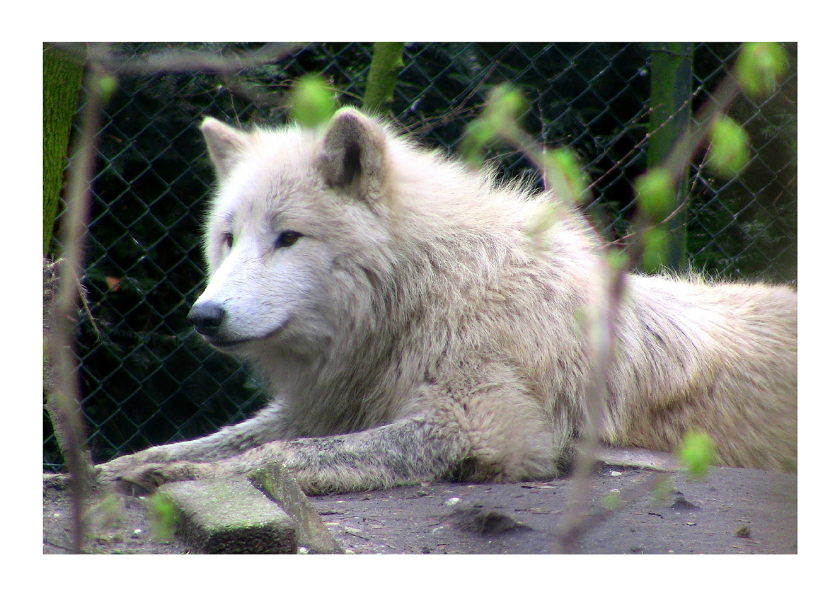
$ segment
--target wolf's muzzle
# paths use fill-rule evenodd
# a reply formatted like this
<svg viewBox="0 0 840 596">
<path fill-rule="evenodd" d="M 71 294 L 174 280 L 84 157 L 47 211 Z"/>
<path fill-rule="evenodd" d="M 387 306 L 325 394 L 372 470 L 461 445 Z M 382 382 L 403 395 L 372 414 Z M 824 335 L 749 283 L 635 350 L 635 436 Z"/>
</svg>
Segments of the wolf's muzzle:
<svg viewBox="0 0 840 596">
<path fill-rule="evenodd" d="M 187 319 L 194 327 L 197 332 L 202 335 L 211 338 L 217 335 L 226 316 L 226 310 L 214 302 L 198 302 L 193 305 L 188 315 Z"/>
</svg>

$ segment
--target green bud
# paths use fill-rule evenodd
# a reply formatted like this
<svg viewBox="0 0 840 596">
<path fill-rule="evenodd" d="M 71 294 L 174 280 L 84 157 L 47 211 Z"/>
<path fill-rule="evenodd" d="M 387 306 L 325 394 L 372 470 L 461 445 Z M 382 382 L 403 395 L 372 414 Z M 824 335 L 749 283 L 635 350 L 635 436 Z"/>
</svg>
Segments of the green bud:
<svg viewBox="0 0 840 596">
<path fill-rule="evenodd" d="M 642 264 L 644 271 L 651 272 L 657 271 L 666 260 L 667 240 L 667 232 L 660 226 L 654 226 L 645 231 L 643 235 L 644 252 L 642 258 Z"/>
<path fill-rule="evenodd" d="M 701 479 L 705 476 L 713 462 L 715 457 L 714 443 L 710 436 L 704 432 L 694 431 L 690 431 L 683 439 L 678 451 L 678 455 L 682 463 L 687 469 L 688 474 L 696 479 Z"/>
<path fill-rule="evenodd" d="M 710 144 L 709 161 L 709 166 L 723 176 L 736 176 L 746 165 L 749 159 L 749 137 L 745 130 L 736 122 L 727 116 L 721 114 L 715 117 L 709 133 Z"/>
<path fill-rule="evenodd" d="M 604 508 L 610 511 L 616 511 L 621 507 L 622 503 L 622 498 L 620 492 L 611 492 L 604 496 L 602 500 L 602 504 Z"/>
<path fill-rule="evenodd" d="M 102 103 L 105 104 L 109 101 L 118 88 L 118 83 L 117 78 L 111 75 L 103 75 L 98 82 L 98 90 Z"/>
<path fill-rule="evenodd" d="M 655 483 L 651 491 L 653 499 L 660 504 L 664 504 L 670 497 L 674 489 L 673 484 L 671 480 L 671 476 L 663 476 L 657 481 Z"/>
<path fill-rule="evenodd" d="M 530 221 L 526 229 L 526 233 L 533 238 L 538 238 L 554 226 L 561 218 L 564 212 L 557 203 L 552 202 L 541 205 L 534 217 Z"/>
<path fill-rule="evenodd" d="M 562 201 L 578 202 L 583 198 L 586 191 L 587 179 L 575 153 L 567 147 L 548 151 L 545 156 L 546 177 L 550 186 Z"/>
<path fill-rule="evenodd" d="M 319 76 L 307 75 L 297 81 L 289 99 L 290 115 L 292 119 L 304 127 L 313 128 L 330 119 L 336 110 L 336 105 L 333 91 Z"/>
<path fill-rule="evenodd" d="M 488 98 L 488 103 L 486 107 L 484 116 L 489 120 L 491 125 L 501 128 L 514 123 L 527 112 L 527 104 L 520 91 L 508 84 L 502 84 L 492 89 Z"/>
<path fill-rule="evenodd" d="M 609 265 L 614 271 L 620 271 L 626 268 L 628 258 L 625 252 L 616 249 L 612 249 L 607 252 L 607 257 Z"/>
<path fill-rule="evenodd" d="M 636 179 L 636 189 L 640 207 L 645 215 L 654 223 L 658 223 L 673 211 L 676 201 L 676 189 L 670 174 L 663 168 L 653 168 Z"/>
<path fill-rule="evenodd" d="M 517 120 L 527 111 L 527 105 L 521 93 L 509 84 L 503 84 L 492 89 L 489 94 L 487 103 L 478 119 L 483 122 L 482 126 L 487 129 L 487 134 L 493 137 L 500 137 L 509 139 L 515 135 L 518 129 Z"/>
<path fill-rule="evenodd" d="M 459 150 L 462 155 L 467 162 L 474 167 L 478 167 L 483 160 L 485 150 L 496 138 L 496 133 L 484 118 L 478 118 L 467 125 L 464 137 L 460 143 Z"/>
<path fill-rule="evenodd" d="M 779 43 L 745 43 L 740 52 L 735 67 L 735 75 L 744 92 L 751 97 L 759 97 L 771 94 L 775 91 L 778 82 L 784 74 L 787 68 L 787 56 Z"/>
<path fill-rule="evenodd" d="M 161 492 L 157 492 L 148 499 L 147 506 L 149 517 L 151 522 L 153 539 L 159 542 L 168 542 L 172 540 L 177 522 L 178 516 L 178 509 L 172 500 Z"/>
<path fill-rule="evenodd" d="M 516 136 L 517 130 L 516 122 L 527 110 L 527 105 L 521 93 L 509 84 L 503 84 L 492 89 L 489 93 L 487 103 L 479 117 L 468 125 L 460 149 L 461 153 L 471 165 L 478 165 L 482 160 L 484 150 L 493 143 L 500 138 L 509 140 Z"/>
</svg>

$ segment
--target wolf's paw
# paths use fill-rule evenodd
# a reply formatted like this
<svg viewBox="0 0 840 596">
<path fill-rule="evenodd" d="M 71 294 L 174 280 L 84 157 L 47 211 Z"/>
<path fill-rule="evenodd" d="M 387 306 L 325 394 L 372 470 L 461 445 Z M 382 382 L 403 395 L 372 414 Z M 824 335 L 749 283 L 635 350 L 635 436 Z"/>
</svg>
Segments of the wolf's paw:
<svg viewBox="0 0 840 596">
<path fill-rule="evenodd" d="M 164 462 L 160 463 L 146 463 L 124 471 L 120 474 L 117 480 L 124 487 L 129 484 L 136 493 L 138 487 L 143 491 L 152 492 L 165 483 L 188 480 L 196 480 L 213 476 L 213 468 L 210 464 L 187 462 Z"/>
<path fill-rule="evenodd" d="M 131 495 L 139 495 L 146 494 L 147 490 L 122 478 L 129 476 L 134 469 L 139 465 L 131 456 L 124 456 L 108 462 L 95 466 L 96 480 L 96 485 L 121 493 Z"/>
<path fill-rule="evenodd" d="M 213 471 L 210 464 L 206 464 L 180 461 L 172 462 L 147 462 L 139 461 L 132 456 L 125 456 L 97 466 L 99 484 L 109 486 L 122 493 L 136 495 L 147 494 L 153 492 L 161 485 L 170 482 L 203 478 L 213 475 Z"/>
</svg>

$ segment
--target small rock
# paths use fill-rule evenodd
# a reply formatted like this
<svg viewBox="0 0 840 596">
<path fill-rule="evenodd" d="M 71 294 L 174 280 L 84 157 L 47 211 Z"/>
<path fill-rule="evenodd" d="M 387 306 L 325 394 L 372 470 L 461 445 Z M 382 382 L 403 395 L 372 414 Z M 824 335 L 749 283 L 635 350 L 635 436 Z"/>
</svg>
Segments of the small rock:
<svg viewBox="0 0 840 596">
<path fill-rule="evenodd" d="M 480 504 L 469 507 L 463 506 L 456 509 L 452 514 L 455 519 L 455 525 L 461 529 L 473 532 L 483 536 L 500 534 L 516 530 L 531 529 L 526 525 L 518 522 L 504 512 L 495 510 L 484 510 Z"/>
<path fill-rule="evenodd" d="M 680 510 L 690 510 L 699 509 L 699 507 L 685 499 L 682 495 L 678 495 L 673 503 L 670 507 L 671 509 Z"/>
</svg>

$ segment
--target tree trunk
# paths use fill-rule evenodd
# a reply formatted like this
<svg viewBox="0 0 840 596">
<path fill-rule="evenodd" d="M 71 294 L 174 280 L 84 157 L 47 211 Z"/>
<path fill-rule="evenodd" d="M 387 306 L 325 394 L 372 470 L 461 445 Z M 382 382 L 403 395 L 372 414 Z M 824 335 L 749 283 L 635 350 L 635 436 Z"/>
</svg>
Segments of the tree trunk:
<svg viewBox="0 0 840 596">
<path fill-rule="evenodd" d="M 49 249 L 62 186 L 72 122 L 77 108 L 83 70 L 83 63 L 45 44 L 43 54 L 43 156 L 44 160 L 43 177 L 43 256 L 47 256 Z"/>
</svg>

